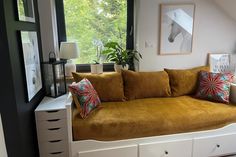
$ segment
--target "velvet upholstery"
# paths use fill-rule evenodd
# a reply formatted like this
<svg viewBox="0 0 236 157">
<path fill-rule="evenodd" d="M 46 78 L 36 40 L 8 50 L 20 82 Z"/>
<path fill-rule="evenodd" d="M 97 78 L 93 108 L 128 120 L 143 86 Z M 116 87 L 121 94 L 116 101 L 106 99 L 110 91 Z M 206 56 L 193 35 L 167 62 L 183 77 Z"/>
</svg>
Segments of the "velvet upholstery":
<svg viewBox="0 0 236 157">
<path fill-rule="evenodd" d="M 75 105 L 79 113 L 81 113 L 82 109 L 81 108 L 80 102 L 79 102 L 77 94 L 72 91 L 70 91 L 72 95 L 73 101 L 73 102 Z"/>
<path fill-rule="evenodd" d="M 105 102 L 110 101 L 108 102 L 117 101 L 121 101 L 125 100 L 124 92 L 122 75 L 119 73 L 111 72 L 113 73 L 95 74 L 77 73 L 72 73 L 75 81 L 78 82 L 85 78 L 86 78 L 90 81 L 94 88 L 97 92 L 102 102 Z"/>
<path fill-rule="evenodd" d="M 227 105 L 222 103 L 216 103 L 204 100 L 199 100 L 186 95 L 181 97 L 167 98 L 159 98 L 139 99 L 131 101 L 121 102 L 108 102 L 102 103 L 102 109 L 93 111 L 88 118 L 84 120 L 80 118 L 78 110 L 73 110 L 73 130 L 74 140 L 86 140 L 91 139 L 105 141 L 117 140 L 163 135 L 198 131 L 219 128 L 231 123 L 236 122 L 236 107 L 231 104 Z"/>
<path fill-rule="evenodd" d="M 176 96 L 191 95 L 195 93 L 197 89 L 198 83 L 198 73 L 201 71 L 209 71 L 210 69 L 209 67 L 205 66 L 200 66 L 202 67 L 197 67 L 195 68 L 183 70 L 169 69 L 165 69 L 169 76 L 172 95 L 172 96 Z"/>
<path fill-rule="evenodd" d="M 171 93 L 169 83 L 169 79 L 168 75 L 165 71 L 155 72 L 135 72 L 127 70 L 123 70 L 122 72 L 124 83 L 125 97 L 129 100 L 145 98 L 165 97 L 167 97 L 171 95 Z"/>
</svg>

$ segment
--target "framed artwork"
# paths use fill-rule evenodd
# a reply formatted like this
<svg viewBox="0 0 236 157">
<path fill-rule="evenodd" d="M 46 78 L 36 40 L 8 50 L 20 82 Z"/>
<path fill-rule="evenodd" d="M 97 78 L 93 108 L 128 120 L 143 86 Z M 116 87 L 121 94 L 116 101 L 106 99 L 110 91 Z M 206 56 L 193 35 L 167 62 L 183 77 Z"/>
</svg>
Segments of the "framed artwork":
<svg viewBox="0 0 236 157">
<path fill-rule="evenodd" d="M 21 41 L 23 52 L 24 64 L 26 79 L 27 89 L 28 97 L 28 101 L 30 101 L 39 91 L 42 87 L 41 69 L 40 64 L 40 59 L 39 55 L 38 42 L 37 33 L 33 31 L 22 31 L 20 32 L 21 36 Z"/>
<path fill-rule="evenodd" d="M 18 16 L 18 20 L 20 21 L 33 22 L 34 24 L 35 20 L 34 5 L 34 4 L 33 0 L 17 0 Z"/>
<path fill-rule="evenodd" d="M 220 73 L 229 72 L 230 70 L 230 54 L 224 53 L 220 54 L 209 54 L 209 62 L 208 60 L 210 67 L 210 71 L 216 73 Z"/>
<path fill-rule="evenodd" d="M 195 11 L 195 5 L 193 4 L 161 4 L 160 23 L 160 28 L 159 49 L 160 47 L 159 53 L 162 55 L 183 54 L 187 54 L 192 52 L 193 38 L 194 19 Z"/>
</svg>

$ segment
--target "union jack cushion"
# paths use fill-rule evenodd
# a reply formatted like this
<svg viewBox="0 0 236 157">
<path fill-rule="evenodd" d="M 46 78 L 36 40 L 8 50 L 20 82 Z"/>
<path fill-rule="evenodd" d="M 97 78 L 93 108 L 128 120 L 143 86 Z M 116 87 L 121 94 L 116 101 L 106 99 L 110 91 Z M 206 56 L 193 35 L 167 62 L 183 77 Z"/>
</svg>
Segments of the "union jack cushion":
<svg viewBox="0 0 236 157">
<path fill-rule="evenodd" d="M 199 86 L 196 95 L 197 98 L 210 100 L 219 102 L 228 103 L 229 103 L 230 87 L 231 84 L 233 80 L 233 75 L 230 73 L 214 73 L 203 71 L 202 70 L 199 74 Z"/>
<path fill-rule="evenodd" d="M 89 80 L 85 78 L 86 79 L 84 79 L 77 83 L 72 83 L 74 84 L 69 85 L 69 90 L 73 93 L 77 95 L 81 110 L 80 114 L 83 119 L 87 118 L 90 112 L 92 111 L 100 105 L 101 103 L 100 99 L 97 93 L 92 85 Z"/>
</svg>

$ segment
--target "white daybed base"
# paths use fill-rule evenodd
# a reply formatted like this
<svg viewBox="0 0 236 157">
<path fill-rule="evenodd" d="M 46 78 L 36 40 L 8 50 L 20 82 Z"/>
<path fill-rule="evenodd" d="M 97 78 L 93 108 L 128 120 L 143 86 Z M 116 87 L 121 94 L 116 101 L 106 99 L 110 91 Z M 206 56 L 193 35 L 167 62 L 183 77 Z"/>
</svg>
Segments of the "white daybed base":
<svg viewBox="0 0 236 157">
<path fill-rule="evenodd" d="M 160 136 L 141 138 L 131 139 L 116 141 L 111 141 L 105 142 L 93 140 L 73 141 L 72 128 L 71 97 L 69 97 L 66 103 L 67 115 L 68 129 L 69 143 L 70 157 L 213 157 L 227 155 L 231 155 L 236 154 L 236 123 L 229 125 L 219 129 L 204 131 L 170 135 Z"/>
</svg>

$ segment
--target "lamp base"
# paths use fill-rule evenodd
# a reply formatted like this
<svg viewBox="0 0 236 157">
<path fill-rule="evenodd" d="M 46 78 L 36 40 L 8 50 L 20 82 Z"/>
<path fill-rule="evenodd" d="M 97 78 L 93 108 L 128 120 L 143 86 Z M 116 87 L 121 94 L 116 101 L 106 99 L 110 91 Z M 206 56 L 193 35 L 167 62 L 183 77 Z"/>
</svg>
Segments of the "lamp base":
<svg viewBox="0 0 236 157">
<path fill-rule="evenodd" d="M 65 76 L 70 77 L 72 76 L 72 72 L 76 72 L 76 64 L 72 63 L 66 63 L 65 66 Z"/>
</svg>

